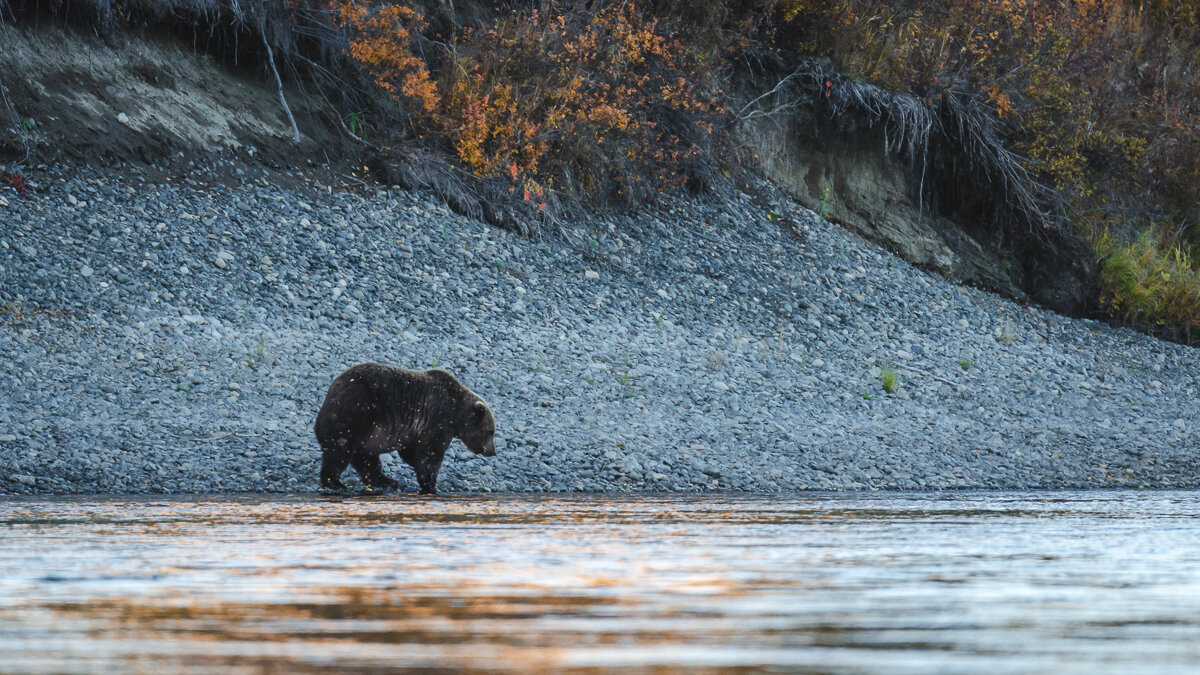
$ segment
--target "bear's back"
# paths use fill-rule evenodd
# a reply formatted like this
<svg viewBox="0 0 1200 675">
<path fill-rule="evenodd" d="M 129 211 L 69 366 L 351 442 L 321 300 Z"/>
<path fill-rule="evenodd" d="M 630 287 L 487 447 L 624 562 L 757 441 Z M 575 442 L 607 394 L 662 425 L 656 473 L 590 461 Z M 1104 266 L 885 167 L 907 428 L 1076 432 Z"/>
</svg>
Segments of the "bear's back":
<svg viewBox="0 0 1200 675">
<path fill-rule="evenodd" d="M 437 402 L 438 407 L 457 406 L 469 392 L 451 373 L 438 369 L 418 371 L 372 362 L 367 362 L 352 367 L 337 377 L 331 386 L 327 398 L 340 399 L 339 403 L 358 406 L 369 405 L 384 405 L 410 407 L 420 401 L 427 403 Z M 440 411 L 444 413 L 451 412 L 448 408 Z"/>
</svg>

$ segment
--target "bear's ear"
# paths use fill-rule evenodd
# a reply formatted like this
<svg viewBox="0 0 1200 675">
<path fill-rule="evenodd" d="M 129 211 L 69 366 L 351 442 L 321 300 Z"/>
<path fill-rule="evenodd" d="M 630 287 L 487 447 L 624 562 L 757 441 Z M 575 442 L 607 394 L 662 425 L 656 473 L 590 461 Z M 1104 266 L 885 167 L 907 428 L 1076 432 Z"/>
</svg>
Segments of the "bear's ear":
<svg viewBox="0 0 1200 675">
<path fill-rule="evenodd" d="M 482 420 L 488 411 L 487 405 L 481 400 L 476 400 L 472 407 L 472 414 L 475 419 Z"/>
</svg>

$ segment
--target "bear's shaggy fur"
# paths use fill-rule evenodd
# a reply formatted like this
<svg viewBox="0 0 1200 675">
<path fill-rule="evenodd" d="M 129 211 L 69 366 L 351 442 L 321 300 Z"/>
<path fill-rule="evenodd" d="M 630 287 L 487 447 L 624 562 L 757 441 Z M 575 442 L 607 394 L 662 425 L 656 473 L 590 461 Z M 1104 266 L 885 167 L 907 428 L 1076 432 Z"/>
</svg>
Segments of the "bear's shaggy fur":
<svg viewBox="0 0 1200 675">
<path fill-rule="evenodd" d="M 373 363 L 365 363 L 353 367 L 338 376 L 331 385 L 317 417 L 314 430 L 323 452 L 320 482 L 324 489 L 344 489 L 340 477 L 348 464 L 353 466 L 366 486 L 397 489 L 400 484 L 382 473 L 380 454 L 394 451 L 415 470 L 421 493 L 435 494 L 437 477 L 446 450 L 454 438 L 458 438 L 474 453 L 493 457 L 495 423 L 491 410 L 481 398 L 461 384 L 454 376 L 442 370 L 414 371 Z"/>
</svg>

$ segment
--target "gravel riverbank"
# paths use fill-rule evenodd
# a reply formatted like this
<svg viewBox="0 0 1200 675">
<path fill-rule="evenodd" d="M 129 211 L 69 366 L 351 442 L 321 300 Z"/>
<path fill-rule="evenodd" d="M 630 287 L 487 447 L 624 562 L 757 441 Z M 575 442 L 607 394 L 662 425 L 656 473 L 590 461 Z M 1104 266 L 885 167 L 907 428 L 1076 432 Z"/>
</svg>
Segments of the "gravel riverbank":
<svg viewBox="0 0 1200 675">
<path fill-rule="evenodd" d="M 1198 485 L 1199 352 L 1096 322 L 1073 320 L 954 284 L 919 270 L 760 186 L 734 198 L 671 198 L 635 214 L 570 223 L 553 234 L 527 239 L 460 217 L 427 195 L 395 190 L 345 190 L 304 182 L 285 189 L 256 178 L 234 187 L 205 183 L 203 173 L 156 182 L 137 174 L 82 169 L 34 176 L 41 189 L 22 197 L 5 188 L 0 198 L 0 493 L 316 491 L 319 454 L 311 425 L 330 381 L 348 366 L 368 359 L 411 368 L 444 367 L 491 402 L 498 421 L 496 458 L 477 457 L 455 442 L 441 471 L 441 491 L 908 489 Z M 385 470 L 415 490 L 411 469 L 388 454 Z M 887 394 L 878 376 L 894 368 L 899 387 Z"/>
</svg>

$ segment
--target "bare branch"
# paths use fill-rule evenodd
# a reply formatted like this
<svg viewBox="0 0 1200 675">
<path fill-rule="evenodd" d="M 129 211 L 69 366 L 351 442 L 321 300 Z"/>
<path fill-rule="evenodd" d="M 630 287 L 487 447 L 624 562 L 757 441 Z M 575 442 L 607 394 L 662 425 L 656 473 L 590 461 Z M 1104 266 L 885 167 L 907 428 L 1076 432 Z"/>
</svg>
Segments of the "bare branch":
<svg viewBox="0 0 1200 675">
<path fill-rule="evenodd" d="M 798 69 L 782 79 L 770 90 L 760 95 L 749 102 L 739 110 L 735 116 L 738 121 L 744 121 L 764 116 L 772 116 L 781 112 L 798 104 L 802 99 L 796 98 L 793 102 L 779 105 L 770 112 L 755 111 L 748 115 L 745 114 L 747 110 L 754 106 L 763 99 L 777 93 L 792 80 L 800 75 L 800 69 Z"/>
<path fill-rule="evenodd" d="M 260 34 L 267 53 L 268 62 L 273 73 L 277 84 L 279 97 L 284 110 L 293 132 L 294 142 L 300 143 L 300 134 L 296 122 L 285 97 L 283 85 L 277 68 L 274 60 L 273 51 L 266 34 L 265 24 L 260 27 Z"/>
</svg>

